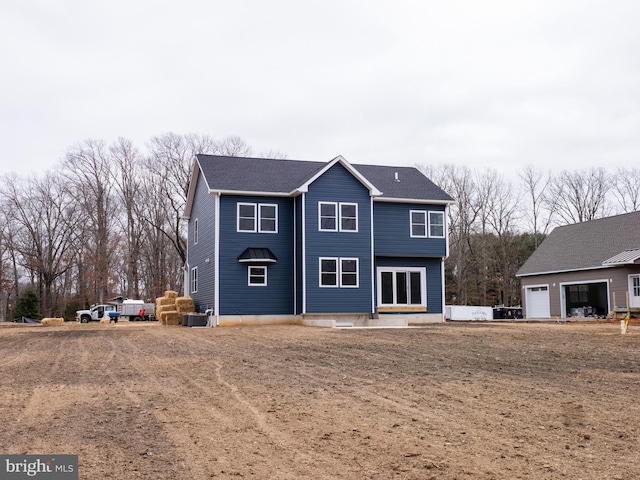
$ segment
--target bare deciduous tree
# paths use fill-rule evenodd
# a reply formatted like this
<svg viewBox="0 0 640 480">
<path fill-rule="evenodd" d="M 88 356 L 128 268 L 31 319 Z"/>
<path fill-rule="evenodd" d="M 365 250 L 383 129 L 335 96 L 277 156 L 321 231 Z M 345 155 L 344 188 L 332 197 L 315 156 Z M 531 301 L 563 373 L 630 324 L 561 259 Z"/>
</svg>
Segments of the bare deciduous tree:
<svg viewBox="0 0 640 480">
<path fill-rule="evenodd" d="M 617 200 L 622 213 L 628 213 L 640 210 L 640 169 L 636 168 L 625 169 L 623 168 L 618 168 L 613 181 L 613 193 Z"/>
<path fill-rule="evenodd" d="M 547 198 L 549 186 L 552 180 L 551 172 L 545 173 L 531 165 L 526 165 L 523 170 L 519 172 L 519 176 L 524 187 L 524 197 L 526 200 L 521 207 L 522 215 L 528 222 L 527 226 L 534 236 L 535 247 L 537 248 L 539 237 L 543 237 L 548 234 L 555 214 L 555 202 L 553 198 Z"/>
<path fill-rule="evenodd" d="M 56 280 L 71 268 L 76 245 L 77 222 L 79 217 L 79 206 L 70 195 L 61 177 L 47 172 L 43 177 L 38 178 L 34 177 L 24 181 L 15 180 L 5 185 L 3 196 L 13 219 L 15 228 L 13 246 L 21 259 L 22 266 L 33 273 L 39 287 L 42 315 L 53 316 L 55 308 L 53 293 L 53 287 Z"/>
<path fill-rule="evenodd" d="M 89 139 L 69 149 L 66 154 L 62 172 L 68 182 L 69 188 L 78 203 L 82 206 L 86 221 L 82 226 L 83 243 L 79 259 L 80 291 L 81 296 L 96 299 L 102 303 L 110 292 L 109 284 L 112 273 L 110 269 L 112 257 L 117 244 L 111 236 L 115 222 L 115 204 L 113 192 L 113 167 L 106 144 L 102 141 Z M 88 286 L 90 291 L 85 291 Z"/>
<path fill-rule="evenodd" d="M 593 169 L 570 172 L 564 169 L 558 177 L 553 179 L 549 186 L 549 196 L 547 196 L 547 206 L 553 201 L 557 213 L 564 223 L 578 223 L 606 216 L 610 213 L 610 208 L 607 202 L 607 194 L 611 186 L 609 176 L 603 168 L 591 168 Z"/>
</svg>

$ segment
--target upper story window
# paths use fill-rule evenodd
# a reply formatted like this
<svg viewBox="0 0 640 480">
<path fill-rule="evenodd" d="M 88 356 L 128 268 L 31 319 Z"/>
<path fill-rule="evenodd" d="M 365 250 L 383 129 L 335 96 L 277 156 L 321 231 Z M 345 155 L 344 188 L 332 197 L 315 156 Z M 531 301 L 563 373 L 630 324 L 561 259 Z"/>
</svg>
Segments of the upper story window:
<svg viewBox="0 0 640 480">
<path fill-rule="evenodd" d="M 334 202 L 319 202 L 318 206 L 319 226 L 319 231 L 331 231 L 358 232 L 358 203 Z"/>
<path fill-rule="evenodd" d="M 194 245 L 197 244 L 198 244 L 198 221 L 197 217 L 194 221 L 193 228 L 193 237 Z"/>
<path fill-rule="evenodd" d="M 337 231 L 337 203 L 333 202 L 319 202 L 318 210 L 319 212 L 319 231 Z"/>
<path fill-rule="evenodd" d="M 354 203 L 340 203 L 340 231 L 349 231 L 358 232 L 358 205 Z"/>
<path fill-rule="evenodd" d="M 444 212 L 433 211 L 411 210 L 410 213 L 410 236 L 420 238 L 444 238 L 445 236 Z"/>
<path fill-rule="evenodd" d="M 259 232 L 264 233 L 277 233 L 278 216 L 278 212 L 277 205 L 273 204 L 259 204 Z"/>
<path fill-rule="evenodd" d="M 237 203 L 237 232 L 249 232 L 253 233 L 257 231 L 256 204 L 244 203 Z"/>
<path fill-rule="evenodd" d="M 444 238 L 445 234 L 444 225 L 444 212 L 429 212 L 429 236 L 436 238 Z"/>
<path fill-rule="evenodd" d="M 278 206 L 275 204 L 237 203 L 237 231 L 248 233 L 277 233 L 278 229 Z"/>
</svg>

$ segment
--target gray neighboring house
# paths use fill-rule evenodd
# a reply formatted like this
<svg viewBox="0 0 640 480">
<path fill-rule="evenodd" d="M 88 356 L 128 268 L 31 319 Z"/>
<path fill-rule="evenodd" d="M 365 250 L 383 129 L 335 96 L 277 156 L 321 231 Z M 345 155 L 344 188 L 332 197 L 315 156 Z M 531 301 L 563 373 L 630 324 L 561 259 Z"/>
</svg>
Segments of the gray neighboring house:
<svg viewBox="0 0 640 480">
<path fill-rule="evenodd" d="M 627 292 L 629 297 L 629 307 L 640 310 L 640 211 L 555 228 L 534 252 L 517 273 L 521 280 L 523 305 L 525 318 L 566 318 L 574 316 L 598 316 L 607 315 L 616 307 L 627 307 Z"/>
</svg>

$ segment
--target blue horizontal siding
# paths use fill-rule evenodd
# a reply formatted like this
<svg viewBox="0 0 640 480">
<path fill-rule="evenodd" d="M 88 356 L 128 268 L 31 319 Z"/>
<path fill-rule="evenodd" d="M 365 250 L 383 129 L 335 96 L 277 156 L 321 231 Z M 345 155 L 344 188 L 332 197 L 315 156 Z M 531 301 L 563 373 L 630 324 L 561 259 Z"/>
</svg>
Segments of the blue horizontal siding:
<svg viewBox="0 0 640 480">
<path fill-rule="evenodd" d="M 371 198 L 368 190 L 341 165 L 336 164 L 310 185 L 309 190 L 305 195 L 306 291 L 306 313 L 367 313 L 371 311 L 371 290 L 373 280 L 371 274 Z M 319 257 L 346 257 L 359 259 L 359 288 L 320 288 L 319 283 Z M 329 232 L 319 231 L 318 222 L 318 204 L 320 202 L 341 202 L 356 203 L 358 207 L 358 232 Z"/>
<path fill-rule="evenodd" d="M 220 203 L 220 311 L 221 315 L 263 315 L 294 314 L 294 264 L 293 199 L 249 196 L 223 196 Z M 278 233 L 251 233 L 237 232 L 237 206 L 238 202 L 247 203 L 266 203 L 278 205 Z M 238 263 L 238 256 L 247 248 L 269 248 L 277 258 L 276 264 L 267 264 L 267 286 L 248 286 L 248 264 Z"/>
<path fill-rule="evenodd" d="M 410 211 L 414 210 L 435 211 L 445 212 L 445 207 L 441 205 L 431 205 L 382 202 L 374 202 L 374 224 L 375 256 L 405 256 L 428 257 L 444 257 L 446 253 L 446 238 L 415 238 L 411 237 Z"/>
<path fill-rule="evenodd" d="M 188 235 L 187 262 L 189 269 L 189 284 L 191 279 L 191 268 L 198 267 L 198 283 L 197 292 L 192 292 L 190 283 L 188 290 L 197 311 L 202 312 L 209 308 L 214 308 L 215 302 L 215 211 L 215 196 L 208 193 L 206 183 L 201 172 L 197 180 L 196 189 L 188 225 Z M 198 218 L 198 243 L 194 245 L 194 223 Z"/>
<path fill-rule="evenodd" d="M 375 267 L 395 267 L 400 268 L 419 267 L 426 268 L 426 277 L 427 313 L 443 313 L 443 301 L 442 292 L 443 288 L 442 281 L 442 266 L 440 258 L 413 258 L 391 257 L 375 257 Z M 376 306 L 379 300 L 376 297 Z"/>
</svg>

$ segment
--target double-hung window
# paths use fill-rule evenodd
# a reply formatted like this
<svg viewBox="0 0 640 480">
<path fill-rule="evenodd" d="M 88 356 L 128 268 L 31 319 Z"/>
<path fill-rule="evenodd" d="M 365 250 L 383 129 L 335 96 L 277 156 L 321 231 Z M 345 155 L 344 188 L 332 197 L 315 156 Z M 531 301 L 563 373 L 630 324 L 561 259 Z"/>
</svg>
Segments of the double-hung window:
<svg viewBox="0 0 640 480">
<path fill-rule="evenodd" d="M 359 288 L 359 279 L 358 258 L 336 258 L 322 257 L 320 260 L 320 287 L 324 287 Z"/>
<path fill-rule="evenodd" d="M 278 204 L 246 203 L 237 203 L 237 231 L 248 233 L 277 233 L 278 229 Z"/>
<path fill-rule="evenodd" d="M 198 267 L 193 267 L 191 270 L 191 291 L 192 293 L 196 293 L 198 288 Z"/>
<path fill-rule="evenodd" d="M 444 212 L 434 211 L 410 210 L 410 236 L 420 238 L 445 238 L 445 233 Z"/>
<path fill-rule="evenodd" d="M 334 231 L 334 232 L 338 230 L 338 215 L 337 210 L 338 204 L 335 202 L 319 202 L 318 208 L 319 214 L 319 230 L 322 231 Z"/>
<path fill-rule="evenodd" d="M 246 232 L 255 233 L 257 230 L 257 225 L 256 204 L 250 203 L 237 203 L 237 232 Z"/>
<path fill-rule="evenodd" d="M 278 215 L 278 210 L 276 204 L 258 204 L 259 212 L 259 233 L 277 233 Z"/>
<path fill-rule="evenodd" d="M 267 286 L 267 266 L 248 266 L 248 286 Z"/>
<path fill-rule="evenodd" d="M 358 232 L 358 205 L 355 203 L 339 203 L 340 211 L 340 231 L 345 231 Z"/>
<path fill-rule="evenodd" d="M 411 237 L 427 237 L 427 226 L 426 211 L 410 211 L 411 225 Z"/>
<path fill-rule="evenodd" d="M 445 234 L 444 229 L 444 212 L 439 212 L 429 211 L 429 236 L 433 238 L 444 238 Z"/>
<path fill-rule="evenodd" d="M 318 206 L 319 228 L 320 231 L 329 231 L 334 232 L 338 231 L 345 232 L 358 232 L 358 203 L 336 202 L 319 202 Z"/>
</svg>

